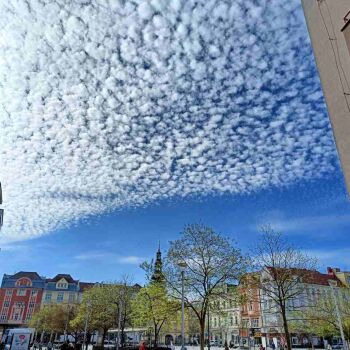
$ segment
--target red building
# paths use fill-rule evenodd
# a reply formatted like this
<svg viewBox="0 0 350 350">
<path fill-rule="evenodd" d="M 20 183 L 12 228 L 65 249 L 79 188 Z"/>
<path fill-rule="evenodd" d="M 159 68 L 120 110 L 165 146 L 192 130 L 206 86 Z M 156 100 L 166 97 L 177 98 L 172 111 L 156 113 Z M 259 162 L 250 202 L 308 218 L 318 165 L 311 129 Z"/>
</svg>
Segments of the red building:
<svg viewBox="0 0 350 350">
<path fill-rule="evenodd" d="M 0 329 L 26 326 L 35 311 L 40 308 L 40 307 L 45 286 L 45 278 L 41 277 L 35 272 L 19 272 L 13 275 L 4 275 L 1 286 L 0 293 Z"/>
<path fill-rule="evenodd" d="M 240 318 L 241 316 L 240 332 L 239 333 L 241 341 L 241 345 L 246 346 L 250 343 L 251 346 L 261 344 L 262 341 L 261 336 L 261 327 L 262 325 L 260 301 L 260 294 L 259 289 L 256 285 L 255 279 L 257 278 L 257 274 L 251 273 L 253 274 L 246 274 L 242 279 L 240 283 L 239 289 L 241 294 L 243 298 L 243 302 L 240 308 Z"/>
</svg>

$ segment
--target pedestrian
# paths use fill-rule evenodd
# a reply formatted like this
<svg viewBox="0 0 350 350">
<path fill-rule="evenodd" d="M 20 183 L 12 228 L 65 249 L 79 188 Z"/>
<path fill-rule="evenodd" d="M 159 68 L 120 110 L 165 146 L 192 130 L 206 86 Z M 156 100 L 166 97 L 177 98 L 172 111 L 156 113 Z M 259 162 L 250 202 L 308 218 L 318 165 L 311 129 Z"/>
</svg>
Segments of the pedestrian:
<svg viewBox="0 0 350 350">
<path fill-rule="evenodd" d="M 139 350 L 146 350 L 145 343 L 144 341 L 141 341 L 139 346 Z"/>
<path fill-rule="evenodd" d="M 276 346 L 274 342 L 272 342 L 271 346 L 272 350 L 276 350 Z"/>
<path fill-rule="evenodd" d="M 332 347 L 330 343 L 328 343 L 327 348 L 327 350 L 332 350 Z"/>
<path fill-rule="evenodd" d="M 264 350 L 264 348 L 262 344 L 259 345 L 259 350 Z"/>
<path fill-rule="evenodd" d="M 51 341 L 50 340 L 47 344 L 47 350 L 52 350 L 53 346 Z"/>
<path fill-rule="evenodd" d="M 66 341 L 60 346 L 60 350 L 69 350 L 69 348 L 68 341 Z"/>
</svg>

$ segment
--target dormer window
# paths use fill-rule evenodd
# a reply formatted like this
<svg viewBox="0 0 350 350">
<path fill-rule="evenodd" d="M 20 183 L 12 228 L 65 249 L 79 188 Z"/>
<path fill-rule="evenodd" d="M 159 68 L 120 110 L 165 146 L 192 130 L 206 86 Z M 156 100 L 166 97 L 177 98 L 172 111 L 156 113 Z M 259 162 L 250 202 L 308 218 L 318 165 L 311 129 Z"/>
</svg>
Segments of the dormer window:
<svg viewBox="0 0 350 350">
<path fill-rule="evenodd" d="M 57 289 L 67 289 L 68 287 L 68 283 L 64 282 L 60 282 L 58 283 L 57 284 Z"/>
</svg>

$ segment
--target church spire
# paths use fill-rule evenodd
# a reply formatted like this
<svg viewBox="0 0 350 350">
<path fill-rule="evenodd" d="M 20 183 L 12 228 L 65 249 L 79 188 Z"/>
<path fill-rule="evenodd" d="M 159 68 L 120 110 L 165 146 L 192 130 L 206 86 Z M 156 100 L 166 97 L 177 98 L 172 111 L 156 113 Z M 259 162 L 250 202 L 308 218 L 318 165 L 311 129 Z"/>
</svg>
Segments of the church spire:
<svg viewBox="0 0 350 350">
<path fill-rule="evenodd" d="M 162 261 L 160 246 L 160 242 L 159 240 L 158 250 L 156 254 L 156 259 L 154 265 L 154 269 L 152 277 L 152 281 L 159 282 L 160 282 L 164 281 L 164 277 L 162 269 L 163 264 Z"/>
</svg>

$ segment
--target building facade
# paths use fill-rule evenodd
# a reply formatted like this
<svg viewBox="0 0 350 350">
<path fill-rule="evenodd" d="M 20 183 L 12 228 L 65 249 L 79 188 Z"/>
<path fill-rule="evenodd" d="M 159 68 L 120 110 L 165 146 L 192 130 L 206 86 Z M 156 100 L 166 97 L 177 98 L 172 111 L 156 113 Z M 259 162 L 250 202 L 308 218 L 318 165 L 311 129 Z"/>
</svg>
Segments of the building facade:
<svg viewBox="0 0 350 350">
<path fill-rule="evenodd" d="M 328 274 L 332 274 L 338 278 L 342 283 L 342 284 L 348 288 L 350 288 L 350 272 L 348 271 L 342 271 L 338 268 L 335 268 L 329 267 L 327 268 Z"/>
<path fill-rule="evenodd" d="M 45 285 L 45 278 L 41 277 L 35 272 L 19 272 L 13 275 L 4 275 L 3 278 L 0 290 L 0 328 L 3 329 L 13 327 L 18 327 L 25 326 L 31 318 L 34 312 L 40 308 Z"/>
<path fill-rule="evenodd" d="M 42 305 L 55 304 L 62 304 L 60 303 L 68 304 L 72 304 L 80 302 L 81 298 L 81 292 L 79 282 L 78 280 L 74 280 L 69 274 L 58 274 L 52 279 L 46 279 L 45 283 L 45 287 L 42 300 Z"/>
<path fill-rule="evenodd" d="M 334 135 L 337 148 L 345 179 L 348 191 L 350 194 L 350 81 L 350 4 L 348 0 L 302 0 L 305 17 L 320 78 Z"/>
<path fill-rule="evenodd" d="M 239 336 L 240 334 L 240 344 L 243 346 L 249 346 L 260 345 L 262 342 L 261 330 L 262 324 L 261 303 L 260 296 L 260 290 L 256 287 L 255 279 L 258 278 L 259 274 L 254 273 L 248 274 L 241 280 L 240 287 L 240 292 L 242 296 L 242 302 L 240 306 L 240 319 L 241 319 Z"/>
<path fill-rule="evenodd" d="M 80 303 L 84 292 L 95 285 L 94 283 L 81 282 L 72 278 L 69 274 L 59 274 L 51 279 L 47 279 L 34 272 L 22 272 L 11 275 L 4 274 L 0 290 L 0 334 L 5 328 L 26 327 L 33 314 L 42 307 L 52 304 L 71 304 Z"/>
<path fill-rule="evenodd" d="M 297 287 L 299 291 L 295 293 L 294 297 L 287 301 L 286 309 L 288 320 L 293 320 L 297 311 L 299 319 L 303 317 L 310 308 L 317 307 L 317 303 L 321 298 L 324 300 L 333 300 L 332 292 L 339 296 L 345 293 L 349 293 L 349 290 L 341 282 L 329 268 L 327 274 L 316 271 L 308 271 L 303 280 Z M 265 347 L 270 346 L 274 343 L 277 349 L 285 345 L 285 341 L 282 318 L 279 309 L 272 299 L 261 290 L 260 292 L 261 300 L 261 317 L 262 325 L 261 329 L 262 343 Z M 291 338 L 292 346 L 299 347 L 305 347 L 311 344 L 316 347 L 324 346 L 322 338 L 314 335 L 301 332 L 295 333 L 291 332 Z M 263 278 L 266 279 L 266 272 L 262 272 Z M 302 318 L 297 321 L 302 324 Z"/>
<path fill-rule="evenodd" d="M 211 306 L 209 311 L 210 315 L 210 323 L 209 327 L 210 331 L 210 340 L 217 344 L 225 345 L 225 341 L 229 345 L 239 346 L 240 340 L 239 334 L 241 321 L 240 314 L 240 307 L 239 307 L 237 286 L 231 285 L 225 285 L 224 287 L 225 291 L 222 297 L 219 297 L 211 303 Z"/>
</svg>

